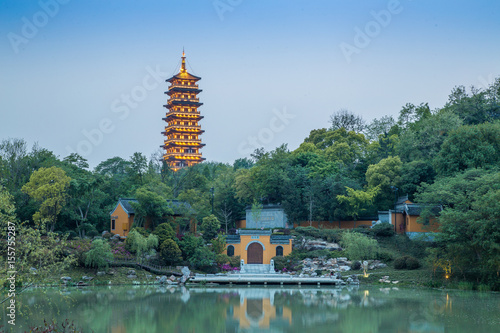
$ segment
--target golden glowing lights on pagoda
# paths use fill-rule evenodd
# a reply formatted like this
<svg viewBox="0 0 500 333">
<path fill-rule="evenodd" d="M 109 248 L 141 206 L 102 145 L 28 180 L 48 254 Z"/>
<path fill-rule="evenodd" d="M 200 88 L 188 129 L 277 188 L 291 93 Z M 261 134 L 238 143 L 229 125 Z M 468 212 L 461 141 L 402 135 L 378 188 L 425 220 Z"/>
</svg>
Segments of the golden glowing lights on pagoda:
<svg viewBox="0 0 500 333">
<path fill-rule="evenodd" d="M 165 136 L 164 143 L 161 147 L 165 150 L 163 158 L 172 170 L 176 171 L 181 168 L 199 163 L 205 160 L 199 150 L 204 146 L 199 136 L 204 132 L 198 123 L 203 117 L 197 109 L 202 105 L 197 96 L 201 91 L 196 83 L 201 78 L 188 73 L 186 69 L 185 58 L 185 54 L 183 51 L 182 58 L 182 63 L 179 73 L 166 80 L 170 85 L 165 93 L 169 96 L 168 103 L 164 105 L 167 109 L 166 117 L 162 119 L 167 123 L 165 131 L 161 133 Z"/>
</svg>

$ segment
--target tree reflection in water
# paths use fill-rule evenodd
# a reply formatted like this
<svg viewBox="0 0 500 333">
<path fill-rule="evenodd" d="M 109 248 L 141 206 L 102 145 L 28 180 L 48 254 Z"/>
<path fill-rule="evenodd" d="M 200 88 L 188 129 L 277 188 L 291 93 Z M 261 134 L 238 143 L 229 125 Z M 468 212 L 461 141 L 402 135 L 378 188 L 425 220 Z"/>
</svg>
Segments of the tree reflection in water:
<svg viewBox="0 0 500 333">
<path fill-rule="evenodd" d="M 500 296 L 492 293 L 484 294 L 469 292 L 448 292 L 432 290 L 365 287 L 333 288 L 294 287 L 290 288 L 280 286 L 229 288 L 176 288 L 127 286 L 61 290 L 49 289 L 40 289 L 29 291 L 17 296 L 17 330 L 23 333 L 30 325 L 43 323 L 44 319 L 61 321 L 71 319 L 86 332 L 90 330 L 101 333 L 170 332 L 174 333 L 211 332 L 303 332 L 313 328 L 315 333 L 326 332 L 443 332 L 451 330 L 455 332 L 494 331 L 500 324 L 498 316 L 500 305 Z M 1 323 L 6 327 L 6 318 L 3 314 Z"/>
</svg>

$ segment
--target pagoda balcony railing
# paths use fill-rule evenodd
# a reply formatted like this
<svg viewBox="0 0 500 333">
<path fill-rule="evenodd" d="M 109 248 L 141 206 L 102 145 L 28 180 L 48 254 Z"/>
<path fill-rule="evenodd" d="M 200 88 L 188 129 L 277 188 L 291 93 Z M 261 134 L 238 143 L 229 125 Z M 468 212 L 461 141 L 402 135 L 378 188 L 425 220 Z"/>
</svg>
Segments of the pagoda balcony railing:
<svg viewBox="0 0 500 333">
<path fill-rule="evenodd" d="M 199 102 L 199 98 L 170 98 L 168 101 L 169 105 L 172 102 Z"/>
<path fill-rule="evenodd" d="M 202 158 L 202 154 L 200 153 L 166 153 L 165 155 L 168 157 L 172 157 L 176 158 L 181 157 L 187 157 Z"/>
<path fill-rule="evenodd" d="M 177 113 L 188 114 L 200 115 L 200 111 L 186 111 L 176 110 L 174 111 L 170 110 L 166 115 L 168 116 L 169 115 Z"/>
<path fill-rule="evenodd" d="M 180 128 L 197 129 L 201 129 L 201 126 L 199 125 L 188 125 L 172 124 L 173 125 L 169 125 L 164 129 L 166 130 L 172 128 Z"/>
<path fill-rule="evenodd" d="M 171 84 L 168 88 L 169 90 L 173 88 L 185 88 L 198 89 L 198 85 L 187 85 L 175 84 Z"/>
<path fill-rule="evenodd" d="M 163 142 L 166 144 L 172 142 L 189 143 L 196 143 L 200 144 L 202 143 L 200 139 L 189 139 L 175 138 L 173 139 L 168 139 Z"/>
</svg>

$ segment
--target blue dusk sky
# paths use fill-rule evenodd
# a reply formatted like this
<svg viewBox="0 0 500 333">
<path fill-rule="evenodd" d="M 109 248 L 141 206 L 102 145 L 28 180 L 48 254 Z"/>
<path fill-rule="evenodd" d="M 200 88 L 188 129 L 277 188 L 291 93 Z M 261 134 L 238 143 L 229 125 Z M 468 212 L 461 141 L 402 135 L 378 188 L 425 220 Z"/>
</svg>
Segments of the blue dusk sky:
<svg viewBox="0 0 500 333">
<path fill-rule="evenodd" d="M 167 84 L 164 80 L 178 71 L 183 47 L 186 52 L 189 72 L 201 77 L 202 127 L 206 132 L 200 137 L 207 146 L 201 150 L 206 160 L 232 163 L 237 158 L 248 157 L 255 148 L 260 147 L 270 150 L 284 143 L 294 150 L 313 129 L 327 127 L 330 114 L 344 108 L 360 115 L 367 121 L 387 115 L 397 116 L 402 106 L 408 103 L 428 102 L 432 110 L 445 104 L 452 89 L 458 85 L 484 87 L 500 74 L 500 1 L 371 0 L 367 1 L 330 0 L 306 1 L 280 0 L 145 0 L 141 1 L 113 0 L 48 0 L 34 1 L 0 0 L 0 78 L 1 100 L 0 139 L 24 138 L 30 146 L 36 142 L 62 158 L 73 152 L 80 153 L 93 166 L 116 155 L 126 159 L 136 151 L 148 156 L 159 151 L 163 136 Z"/>
</svg>

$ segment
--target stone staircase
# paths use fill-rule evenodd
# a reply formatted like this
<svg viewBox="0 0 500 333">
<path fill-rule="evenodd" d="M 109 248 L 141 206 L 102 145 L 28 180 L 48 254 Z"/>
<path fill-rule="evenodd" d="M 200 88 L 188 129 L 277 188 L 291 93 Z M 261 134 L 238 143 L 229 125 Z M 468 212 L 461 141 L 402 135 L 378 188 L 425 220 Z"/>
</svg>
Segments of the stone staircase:
<svg viewBox="0 0 500 333">
<path fill-rule="evenodd" d="M 271 265 L 267 264 L 242 264 L 240 268 L 240 274 L 252 274 L 250 275 L 257 274 L 275 274 L 274 267 L 271 270 Z"/>
</svg>

